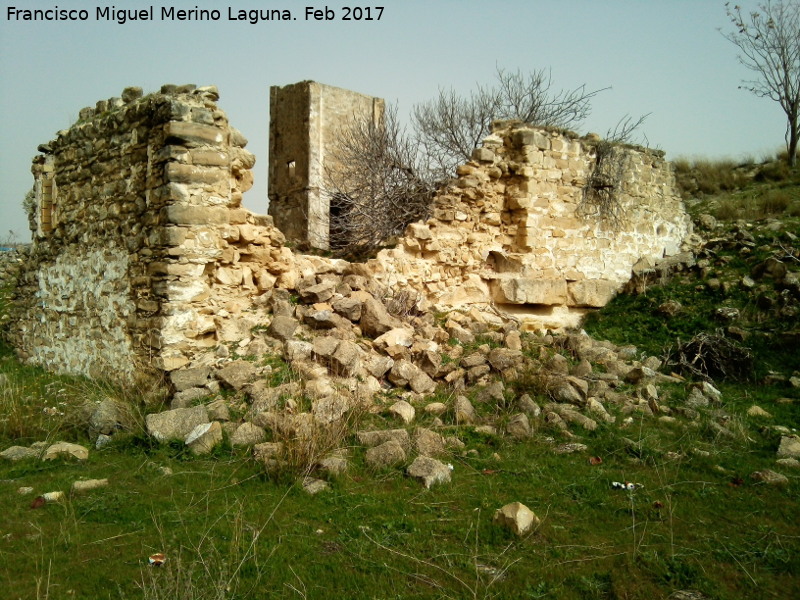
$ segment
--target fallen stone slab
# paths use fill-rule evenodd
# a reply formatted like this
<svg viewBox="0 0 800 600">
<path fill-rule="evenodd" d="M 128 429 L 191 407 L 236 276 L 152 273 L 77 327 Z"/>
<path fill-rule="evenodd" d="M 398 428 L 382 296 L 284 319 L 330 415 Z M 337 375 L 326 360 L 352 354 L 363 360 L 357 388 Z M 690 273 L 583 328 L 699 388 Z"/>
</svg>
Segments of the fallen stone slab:
<svg viewBox="0 0 800 600">
<path fill-rule="evenodd" d="M 416 412 L 413 406 L 405 400 L 400 400 L 391 405 L 388 410 L 389 412 L 402 420 L 404 424 L 408 425 L 414 420 Z"/>
<path fill-rule="evenodd" d="M 321 479 L 310 477 L 305 477 L 302 482 L 302 486 L 305 492 L 311 495 L 317 494 L 326 490 L 330 487 L 329 483 Z"/>
<path fill-rule="evenodd" d="M 398 442 L 405 450 L 410 450 L 411 446 L 411 440 L 408 431 L 404 429 L 396 429 L 392 430 L 381 430 L 361 431 L 357 432 L 357 439 L 361 445 L 369 447 L 374 447 L 391 440 Z"/>
<path fill-rule="evenodd" d="M 753 472 L 750 476 L 754 481 L 768 485 L 786 485 L 790 482 L 786 476 L 769 469 L 764 469 L 764 470 Z"/>
<path fill-rule="evenodd" d="M 18 446 L 11 446 L 0 453 L 0 458 L 13 462 L 16 462 L 22 460 L 39 458 L 41 451 L 40 449 Z"/>
<path fill-rule="evenodd" d="M 477 423 L 478 418 L 474 407 L 467 397 L 463 396 L 458 396 L 454 403 L 454 411 L 456 424 L 460 424 L 467 425 Z"/>
<path fill-rule="evenodd" d="M 330 456 L 320 460 L 317 465 L 322 472 L 330 477 L 336 477 L 345 473 L 349 469 L 349 464 L 346 458 L 339 456 Z"/>
<path fill-rule="evenodd" d="M 209 381 L 210 367 L 199 367 L 197 368 L 189 368 L 170 372 L 170 378 L 177 392 L 181 392 L 196 387 L 204 387 Z"/>
<path fill-rule="evenodd" d="M 780 444 L 777 453 L 777 458 L 800 458 L 800 436 L 795 435 L 781 436 Z"/>
<path fill-rule="evenodd" d="M 334 393 L 313 401 L 312 407 L 311 411 L 316 421 L 322 424 L 328 424 L 340 420 L 348 411 L 352 407 L 346 396 Z"/>
<path fill-rule="evenodd" d="M 403 323 L 398 319 L 389 314 L 385 306 L 378 300 L 373 297 L 368 297 L 363 301 L 361 315 L 359 323 L 363 334 L 374 339 L 394 328 L 403 328 Z"/>
<path fill-rule="evenodd" d="M 279 315 L 274 317 L 268 329 L 269 335 L 284 342 L 288 341 L 293 335 L 299 325 L 298 321 L 292 317 L 284 315 Z"/>
<path fill-rule="evenodd" d="M 194 428 L 201 424 L 209 422 L 206 406 L 201 405 L 188 408 L 180 408 L 147 415 L 145 419 L 147 433 L 160 442 L 165 442 L 171 440 L 179 440 L 184 441 Z"/>
<path fill-rule="evenodd" d="M 438 433 L 429 429 L 423 428 L 418 428 L 414 437 L 414 446 L 418 454 L 424 456 L 434 457 L 442 455 L 446 453 L 445 442 L 444 438 Z"/>
<path fill-rule="evenodd" d="M 228 364 L 216 371 L 216 377 L 225 384 L 237 391 L 241 390 L 244 386 L 255 381 L 258 377 L 258 373 L 254 364 L 248 361 L 242 360 L 237 360 Z"/>
<path fill-rule="evenodd" d="M 373 468 L 382 468 L 395 466 L 406 461 L 406 453 L 402 445 L 397 441 L 392 439 L 377 446 L 368 449 L 365 457 L 367 465 Z"/>
<path fill-rule="evenodd" d="M 264 429 L 250 422 L 244 422 L 235 431 L 231 437 L 231 446 L 236 447 L 242 447 L 253 446 L 265 441 L 266 433 Z"/>
<path fill-rule="evenodd" d="M 531 433 L 531 428 L 528 417 L 525 413 L 518 413 L 511 417 L 506 427 L 508 434 L 515 438 L 521 440 L 530 437 Z"/>
<path fill-rule="evenodd" d="M 585 452 L 588 448 L 585 444 L 573 442 L 574 443 L 566 443 L 558 445 L 554 450 L 557 454 L 569 454 L 579 452 Z"/>
<path fill-rule="evenodd" d="M 81 445 L 60 441 L 51 445 L 46 449 L 41 458 L 43 461 L 66 457 L 72 457 L 81 460 L 87 460 L 89 455 L 89 450 Z"/>
</svg>

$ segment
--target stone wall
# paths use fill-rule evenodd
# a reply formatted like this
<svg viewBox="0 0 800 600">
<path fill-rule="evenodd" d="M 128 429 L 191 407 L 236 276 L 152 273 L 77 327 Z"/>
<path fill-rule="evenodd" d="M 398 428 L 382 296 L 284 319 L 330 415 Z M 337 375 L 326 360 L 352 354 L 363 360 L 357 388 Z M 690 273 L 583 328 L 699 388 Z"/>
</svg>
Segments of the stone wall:
<svg viewBox="0 0 800 600">
<path fill-rule="evenodd" d="M 691 222 L 675 189 L 673 173 L 661 152 L 636 147 L 604 144 L 596 135 L 581 138 L 510 122 L 497 122 L 492 133 L 474 153 L 473 160 L 458 168 L 458 178 L 437 196 L 433 218 L 424 223 L 412 224 L 395 249 L 383 251 L 370 265 L 384 285 L 420 290 L 428 300 L 443 307 L 492 304 L 508 315 L 527 318 L 537 326 L 576 325 L 585 307 L 601 307 L 630 279 L 632 266 L 641 259 L 656 259 L 679 252 L 682 240 L 691 232 Z M 592 185 L 598 187 L 612 203 L 598 202 Z M 605 161 L 598 172 L 598 147 Z"/>
<path fill-rule="evenodd" d="M 273 285 L 292 260 L 281 233 L 271 226 L 271 217 L 254 215 L 240 206 L 243 192 L 252 186 L 253 155 L 243 149 L 247 142 L 216 106 L 218 94 L 215 87 L 164 86 L 160 93 L 142 97 L 140 88 L 126 88 L 121 98 L 99 101 L 95 107 L 81 110 L 79 121 L 48 144 L 43 144 L 33 166 L 37 199 L 34 243 L 20 279 L 15 310 L 9 336 L 24 358 L 60 371 L 133 380 L 146 365 L 159 370 L 173 370 L 215 347 L 231 328 L 229 321 L 252 304 L 250 297 Z M 263 268 L 268 258 L 273 271 Z"/>
<path fill-rule="evenodd" d="M 274 303 L 287 308 L 290 291 L 304 298 L 319 285 L 327 290 L 348 274 L 359 298 L 347 297 L 348 287 L 336 288 L 356 314 L 370 298 L 410 290 L 445 310 L 467 306 L 535 320 L 536 327 L 572 325 L 582 309 L 601 306 L 629 279 L 633 265 L 640 260 L 676 253 L 691 224 L 675 191 L 670 168 L 660 153 L 639 148 L 605 145 L 595 137 L 579 138 L 514 123 L 499 123 L 470 162 L 458 169 L 458 178 L 436 197 L 433 219 L 410 225 L 397 246 L 364 265 L 293 253 L 270 216 L 257 215 L 241 207 L 242 193 L 251 187 L 254 156 L 245 149 L 247 142 L 217 106 L 216 87 L 164 86 L 160 92 L 143 97 L 137 87 L 80 112 L 80 121 L 40 148 L 42 154 L 33 160 L 36 202 L 32 216 L 33 241 L 19 278 L 8 334 L 23 358 L 54 370 L 131 381 L 150 369 L 157 373 L 200 367 L 227 359 L 232 345 L 246 347 L 256 329 L 272 324 Z M 322 328 L 337 320 L 323 299 L 317 299 L 307 320 Z M 331 126 L 345 118 L 348 94 L 334 97 Z M 305 159 L 297 155 L 295 166 L 319 161 L 310 145 Z M 285 156 L 273 156 L 271 170 L 285 165 Z M 597 204 L 591 190 L 604 192 L 606 200 Z"/>
<path fill-rule="evenodd" d="M 354 119 L 367 118 L 378 124 L 384 114 L 384 100 L 308 80 L 283 87 L 273 86 L 270 90 L 270 122 L 269 213 L 274 217 L 276 226 L 295 244 L 328 250 L 330 231 L 330 199 L 325 192 L 325 180 L 330 177 L 341 177 L 344 166 L 337 163 L 333 147 L 342 128 L 349 126 Z"/>
</svg>

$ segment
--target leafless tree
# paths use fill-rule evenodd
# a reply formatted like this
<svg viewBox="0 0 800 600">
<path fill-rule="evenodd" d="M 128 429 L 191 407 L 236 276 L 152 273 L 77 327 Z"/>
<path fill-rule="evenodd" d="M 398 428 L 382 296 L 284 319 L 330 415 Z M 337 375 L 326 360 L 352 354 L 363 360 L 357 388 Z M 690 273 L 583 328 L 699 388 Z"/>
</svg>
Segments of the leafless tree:
<svg viewBox="0 0 800 600">
<path fill-rule="evenodd" d="M 745 89 L 760 97 L 766 97 L 779 103 L 787 118 L 785 139 L 788 153 L 787 163 L 792 167 L 796 166 L 798 139 L 800 135 L 800 122 L 798 118 L 800 111 L 800 3 L 795 0 L 774 1 L 768 0 L 758 6 L 758 10 L 743 15 L 740 5 L 725 4 L 727 16 L 734 28 L 733 32 L 723 33 L 724 37 L 737 46 L 740 52 L 738 56 L 740 63 L 757 74 L 757 79 L 743 81 L 739 89 Z"/>
<path fill-rule="evenodd" d="M 601 90 L 587 91 L 585 85 L 569 90 L 553 90 L 551 71 L 543 69 L 524 74 L 520 71 L 507 71 L 498 67 L 495 86 L 479 87 L 467 97 L 460 96 L 453 90 L 440 89 L 436 99 L 414 106 L 413 121 L 419 143 L 431 163 L 443 176 L 452 176 L 454 167 L 469 159 L 473 151 L 487 134 L 491 121 L 499 119 L 518 120 L 533 124 L 567 129 L 578 126 L 589 114 L 592 100 Z"/>
<path fill-rule="evenodd" d="M 326 172 L 326 191 L 330 200 L 330 248 L 338 254 L 349 257 L 361 257 L 374 251 L 392 237 L 400 234 L 409 223 L 425 218 L 429 215 L 435 183 L 421 157 L 418 146 L 398 123 L 396 107 L 388 106 L 381 121 L 376 123 L 372 116 L 354 115 L 349 123 L 340 132 Z"/>
</svg>

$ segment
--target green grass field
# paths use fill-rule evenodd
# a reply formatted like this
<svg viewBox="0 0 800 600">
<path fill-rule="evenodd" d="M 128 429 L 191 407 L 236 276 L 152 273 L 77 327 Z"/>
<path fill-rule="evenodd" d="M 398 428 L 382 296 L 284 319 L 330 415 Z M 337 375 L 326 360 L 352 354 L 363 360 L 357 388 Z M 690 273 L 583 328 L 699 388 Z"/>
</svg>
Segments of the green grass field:
<svg viewBox="0 0 800 600">
<path fill-rule="evenodd" d="M 245 452 L 224 444 L 208 457 L 193 457 L 181 444 L 161 445 L 147 438 L 140 426 L 147 402 L 138 393 L 80 379 L 55 376 L 19 363 L 8 346 L 0 344 L 0 448 L 64 439 L 92 447 L 88 461 L 0 461 L 0 596 L 11 599 L 259 599 L 263 598 L 432 599 L 667 599 L 677 592 L 690 590 L 702 595 L 673 597 L 723 600 L 800 598 L 800 499 L 797 470 L 777 469 L 774 461 L 781 434 L 774 426 L 797 428 L 800 423 L 800 391 L 783 380 L 765 386 L 763 378 L 800 375 L 800 351 L 782 337 L 800 324 L 775 288 L 761 290 L 775 301 L 763 301 L 737 283 L 780 242 L 787 248 L 798 246 L 785 232 L 800 238 L 800 221 L 791 214 L 798 193 L 796 180 L 784 190 L 791 197 L 783 210 L 757 219 L 780 216 L 786 223 L 779 233 L 758 227 L 752 252 L 720 246 L 709 261 L 707 276 L 732 284 L 711 289 L 695 272 L 681 274 L 636 296 L 620 296 L 588 320 L 585 327 L 595 338 L 635 345 L 640 353 L 667 357 L 678 341 L 721 328 L 713 313 L 721 305 L 738 309 L 745 344 L 754 357 L 754 371 L 747 381 L 718 381 L 723 401 L 694 420 L 618 413 L 616 424 L 601 423 L 596 431 L 573 430 L 588 451 L 560 456 L 553 449 L 568 439 L 542 421 L 533 423 L 535 435 L 523 443 L 450 425 L 446 435 L 457 435 L 467 446 L 444 459 L 453 465 L 452 482 L 427 490 L 397 469 L 369 470 L 353 434 L 342 441 L 350 456 L 350 470 L 332 481 L 330 490 L 311 496 L 303 490 L 298 469 L 269 474 Z M 108 396 L 128 402 L 134 431 L 95 451 L 78 417 L 82 407 Z M 542 521 L 534 531 L 520 538 L 491 522 L 495 510 L 515 500 L 526 504 Z M 758 201 L 779 183 L 749 183 L 745 193 L 727 190 L 692 203 L 697 215 L 729 202 Z M 755 471 L 774 468 L 790 476 L 788 485 L 764 485 L 749 477 Z M 662 385 L 659 402 L 678 407 L 688 392 L 685 384 Z M 81 494 L 68 493 L 74 480 L 108 478 L 109 486 Z M 532 377 L 507 384 L 507 388 L 547 402 Z M 67 492 L 65 501 L 32 508 L 34 497 L 56 490 Z M 750 208 L 737 205 L 722 218 L 721 236 Z M 658 309 L 666 300 L 678 300 L 686 309 L 667 319 Z M 162 567 L 149 566 L 148 557 L 159 552 L 167 557 Z M 612 488 L 614 481 L 642 484 L 633 491 Z M 747 415 L 753 404 L 765 409 L 772 417 Z"/>
</svg>

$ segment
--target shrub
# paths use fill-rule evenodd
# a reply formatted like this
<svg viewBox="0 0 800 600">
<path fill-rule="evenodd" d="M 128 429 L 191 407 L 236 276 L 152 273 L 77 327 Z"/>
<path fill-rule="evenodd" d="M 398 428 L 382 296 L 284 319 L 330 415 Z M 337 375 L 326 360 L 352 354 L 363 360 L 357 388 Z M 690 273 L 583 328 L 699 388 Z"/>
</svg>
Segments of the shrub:
<svg viewBox="0 0 800 600">
<path fill-rule="evenodd" d="M 770 162 L 762 165 L 759 169 L 754 178 L 758 182 L 771 182 L 783 181 L 787 179 L 791 176 L 791 168 L 784 162 Z"/>
<path fill-rule="evenodd" d="M 769 191 L 758 199 L 757 204 L 758 211 L 760 216 L 779 215 L 785 213 L 791 204 L 792 197 L 788 191 L 775 189 Z"/>
<path fill-rule="evenodd" d="M 692 161 L 683 158 L 677 160 L 673 163 L 675 171 L 676 182 L 683 197 L 698 195 L 716 194 L 723 191 L 731 191 L 740 189 L 748 183 L 748 176 L 736 163 L 730 160 L 720 160 L 714 161 L 703 159 Z"/>
<path fill-rule="evenodd" d="M 714 212 L 714 216 L 723 221 L 731 221 L 737 219 L 740 213 L 740 204 L 730 199 L 725 200 L 720 202 L 719 203 Z"/>
</svg>

